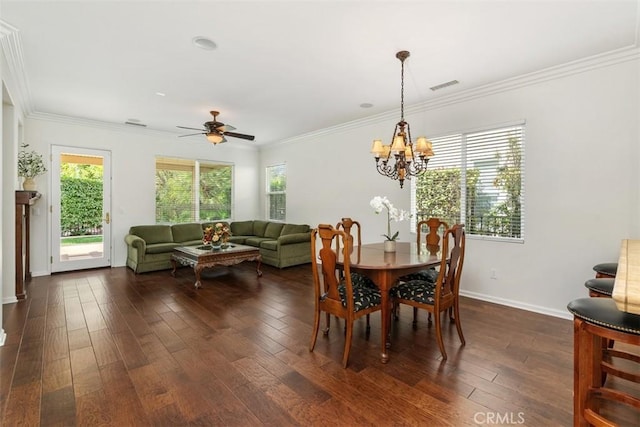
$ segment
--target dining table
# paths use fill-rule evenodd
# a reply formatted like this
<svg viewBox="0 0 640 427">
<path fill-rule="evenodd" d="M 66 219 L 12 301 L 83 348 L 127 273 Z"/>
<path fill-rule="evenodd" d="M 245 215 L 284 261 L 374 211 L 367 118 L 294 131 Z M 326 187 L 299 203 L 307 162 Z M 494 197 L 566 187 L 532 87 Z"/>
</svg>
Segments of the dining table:
<svg viewBox="0 0 640 427">
<path fill-rule="evenodd" d="M 381 363 L 387 363 L 389 359 L 388 349 L 390 345 L 389 335 L 392 310 L 392 306 L 389 291 L 396 283 L 399 278 L 408 274 L 439 265 L 441 261 L 441 254 L 437 249 L 427 248 L 424 244 L 420 245 L 414 242 L 396 242 L 396 252 L 385 252 L 383 243 L 362 244 L 351 249 L 349 259 L 351 272 L 356 272 L 364 275 L 372 280 L 379 288 L 381 295 Z M 338 250 L 337 265 L 344 265 L 343 252 Z"/>
</svg>

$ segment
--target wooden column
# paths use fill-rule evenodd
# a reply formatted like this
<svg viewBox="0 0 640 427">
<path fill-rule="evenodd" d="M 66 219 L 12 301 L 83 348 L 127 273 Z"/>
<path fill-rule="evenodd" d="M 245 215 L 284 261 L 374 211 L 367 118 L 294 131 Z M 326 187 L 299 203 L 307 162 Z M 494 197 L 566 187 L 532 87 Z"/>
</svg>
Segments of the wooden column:
<svg viewBox="0 0 640 427">
<path fill-rule="evenodd" d="M 30 206 L 34 204 L 42 195 L 35 191 L 16 191 L 15 202 L 15 252 L 16 274 L 16 298 L 20 300 L 26 298 L 25 286 L 25 282 L 31 279 L 30 262 Z"/>
</svg>

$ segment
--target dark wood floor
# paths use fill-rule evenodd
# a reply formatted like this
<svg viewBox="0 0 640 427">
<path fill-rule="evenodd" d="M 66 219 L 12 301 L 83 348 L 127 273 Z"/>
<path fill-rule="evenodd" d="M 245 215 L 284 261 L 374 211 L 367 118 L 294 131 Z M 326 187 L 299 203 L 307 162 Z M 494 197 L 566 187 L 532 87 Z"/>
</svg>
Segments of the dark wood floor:
<svg viewBox="0 0 640 427">
<path fill-rule="evenodd" d="M 124 267 L 35 277 L 27 286 L 28 300 L 4 306 L 3 324 L 8 339 L 0 351 L 0 405 L 4 425 L 110 425 L 114 426 L 175 425 L 420 425 L 449 426 L 507 424 L 535 426 L 567 426 L 572 424 L 572 322 L 465 298 L 461 302 L 461 317 L 467 345 L 460 347 L 454 325 L 445 322 L 445 341 L 450 359 L 442 363 L 433 331 L 422 312 L 417 329 L 411 327 L 411 310 L 405 307 L 392 327 L 391 361 L 386 365 L 379 362 L 379 317 L 372 315 L 371 340 L 365 338 L 363 318 L 356 326 L 349 368 L 340 367 L 344 336 L 340 327 L 334 327 L 327 338 L 320 335 L 314 353 L 308 351 L 313 311 L 310 265 L 280 270 L 263 265 L 263 278 L 257 279 L 253 262 L 206 272 L 203 289 L 193 289 L 194 271 L 183 267 L 173 279 L 168 271 L 136 275 Z"/>
</svg>

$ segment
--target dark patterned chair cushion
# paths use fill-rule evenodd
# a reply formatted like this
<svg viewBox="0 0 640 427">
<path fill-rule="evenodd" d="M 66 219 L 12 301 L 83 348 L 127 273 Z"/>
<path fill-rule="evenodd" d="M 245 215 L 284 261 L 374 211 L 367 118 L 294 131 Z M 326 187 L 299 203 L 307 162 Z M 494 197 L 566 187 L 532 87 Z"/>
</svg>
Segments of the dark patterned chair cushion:
<svg viewBox="0 0 640 427">
<path fill-rule="evenodd" d="M 402 282 L 406 282 L 414 280 L 420 280 L 435 283 L 439 274 L 437 270 L 433 269 L 428 269 L 426 270 L 422 270 L 418 272 L 409 274 L 398 279 Z"/>
<path fill-rule="evenodd" d="M 363 287 L 373 289 L 377 289 L 377 287 L 373 281 L 369 278 L 368 277 L 361 274 L 352 272 L 351 275 L 351 279 L 353 287 Z"/>
<path fill-rule="evenodd" d="M 392 288 L 390 292 L 391 297 L 396 298 L 414 301 L 426 304 L 433 305 L 434 303 L 435 283 L 419 280 L 412 280 L 400 284 Z"/>
<path fill-rule="evenodd" d="M 373 306 L 379 305 L 381 302 L 381 296 L 379 290 L 376 288 L 374 289 L 362 286 L 353 286 L 353 297 L 356 312 Z M 346 288 L 344 284 L 340 284 L 338 288 L 341 298 L 343 307 L 347 307 L 346 294 Z"/>
</svg>

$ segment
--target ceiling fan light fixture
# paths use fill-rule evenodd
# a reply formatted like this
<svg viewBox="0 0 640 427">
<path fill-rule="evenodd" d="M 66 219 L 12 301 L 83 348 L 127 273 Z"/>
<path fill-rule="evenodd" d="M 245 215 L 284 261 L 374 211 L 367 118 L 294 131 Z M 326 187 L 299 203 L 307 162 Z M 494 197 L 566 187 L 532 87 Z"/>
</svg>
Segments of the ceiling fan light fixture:
<svg viewBox="0 0 640 427">
<path fill-rule="evenodd" d="M 207 133 L 206 136 L 207 140 L 215 145 L 224 141 L 224 137 L 218 133 L 210 132 L 211 133 Z"/>
</svg>

